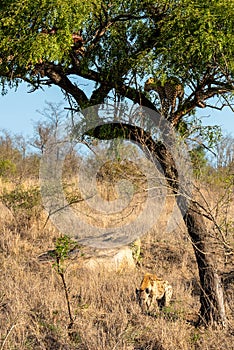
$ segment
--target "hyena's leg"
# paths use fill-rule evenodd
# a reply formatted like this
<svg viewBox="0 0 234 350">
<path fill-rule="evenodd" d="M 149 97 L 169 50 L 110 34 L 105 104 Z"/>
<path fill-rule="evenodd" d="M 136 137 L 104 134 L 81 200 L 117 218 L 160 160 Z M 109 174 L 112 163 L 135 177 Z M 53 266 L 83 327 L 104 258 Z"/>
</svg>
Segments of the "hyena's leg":
<svg viewBox="0 0 234 350">
<path fill-rule="evenodd" d="M 165 307 L 169 306 L 171 299 L 173 291 L 172 286 L 167 282 L 165 286 L 165 301 L 164 305 Z"/>
<path fill-rule="evenodd" d="M 156 310 L 154 311 L 159 312 L 159 306 L 157 298 L 158 298 L 158 290 L 156 285 L 155 284 L 151 290 L 150 297 L 151 295 L 151 309 Z"/>
</svg>

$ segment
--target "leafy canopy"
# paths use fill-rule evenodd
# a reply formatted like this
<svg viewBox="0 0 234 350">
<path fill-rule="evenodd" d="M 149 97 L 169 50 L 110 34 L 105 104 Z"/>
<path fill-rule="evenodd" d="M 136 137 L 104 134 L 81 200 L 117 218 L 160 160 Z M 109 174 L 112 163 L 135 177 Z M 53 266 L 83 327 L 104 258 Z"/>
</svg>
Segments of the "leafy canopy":
<svg viewBox="0 0 234 350">
<path fill-rule="evenodd" d="M 1 74 L 12 72 L 12 78 L 19 76 L 23 78 L 31 73 L 34 66 L 42 61 L 59 62 L 67 62 L 72 43 L 71 33 L 82 28 L 89 12 L 94 8 L 89 2 L 73 0 L 66 1 L 62 0 L 58 1 L 37 0 L 33 1 L 28 0 L 22 1 L 7 0 L 2 2 L 1 7 L 1 25 L 0 30 L 1 40 L 0 49 L 2 62 L 1 63 Z"/>
<path fill-rule="evenodd" d="M 143 88 L 147 75 L 152 75 L 163 81 L 172 76 L 178 77 L 185 87 L 185 97 L 169 117 L 175 126 L 184 115 L 191 113 L 195 108 L 207 106 L 215 95 L 220 97 L 219 109 L 226 105 L 231 106 L 232 93 L 234 89 L 234 0 L 142 0 L 85 1 L 77 0 L 44 0 L 38 1 L 2 0 L 0 14 L 0 75 L 4 93 L 7 85 L 14 86 L 23 80 L 27 82 L 35 89 L 45 85 L 57 85 L 67 94 L 72 97 L 79 107 L 102 103 L 110 94 L 121 97 L 128 97 L 133 101 L 155 109 L 159 106 L 159 95 L 152 97 L 152 93 L 146 93 Z M 91 80 L 96 83 L 90 98 L 79 85 L 81 77 Z"/>
</svg>

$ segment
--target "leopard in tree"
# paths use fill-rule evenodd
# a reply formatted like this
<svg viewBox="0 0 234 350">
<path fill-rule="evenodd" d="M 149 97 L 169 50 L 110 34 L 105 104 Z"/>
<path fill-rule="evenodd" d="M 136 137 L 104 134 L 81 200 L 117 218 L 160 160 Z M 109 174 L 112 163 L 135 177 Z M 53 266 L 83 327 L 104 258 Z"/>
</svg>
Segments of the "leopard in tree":
<svg viewBox="0 0 234 350">
<path fill-rule="evenodd" d="M 136 294 L 137 300 L 141 308 L 144 313 L 148 313 L 154 310 L 157 312 L 164 307 L 168 307 L 170 303 L 173 291 L 172 287 L 169 282 L 158 277 L 154 274 L 146 273 L 143 278 L 140 287 L 140 289 L 136 289 Z"/>
<path fill-rule="evenodd" d="M 163 116 L 167 117 L 172 114 L 174 113 L 177 99 L 178 99 L 178 106 L 180 105 L 183 99 L 184 95 L 184 90 L 183 86 L 177 77 L 170 77 L 164 82 L 163 82 L 158 79 L 151 77 L 145 83 L 144 90 L 147 91 L 152 91 L 152 90 L 157 92 L 159 96 L 161 105 L 161 111 L 163 115 Z"/>
</svg>

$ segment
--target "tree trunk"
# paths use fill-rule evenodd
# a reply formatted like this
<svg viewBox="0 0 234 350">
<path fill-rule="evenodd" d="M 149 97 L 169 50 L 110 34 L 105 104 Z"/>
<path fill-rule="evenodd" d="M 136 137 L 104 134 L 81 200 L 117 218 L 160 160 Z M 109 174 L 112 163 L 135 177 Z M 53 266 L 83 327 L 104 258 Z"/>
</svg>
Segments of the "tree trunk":
<svg viewBox="0 0 234 350">
<path fill-rule="evenodd" d="M 184 202 L 183 197 L 179 194 L 178 173 L 175 163 L 171 154 L 161 142 L 155 142 L 148 133 L 139 127 L 121 123 L 109 123 L 107 129 L 102 125 L 90 130 L 86 133 L 99 139 L 109 139 L 115 137 L 119 137 L 137 142 L 141 145 L 143 152 L 146 148 L 152 155 L 152 159 L 157 159 L 161 166 L 167 181 L 168 185 L 172 190 L 176 197 L 178 206 L 181 212 L 188 230 L 193 246 L 199 273 L 200 283 L 200 308 L 198 324 L 210 325 L 217 324 L 226 325 L 226 320 L 224 304 L 223 291 L 220 279 L 216 271 L 213 260 L 208 250 L 207 229 L 203 216 L 199 209 L 198 204 L 194 201 L 190 201 L 187 211 L 184 216 Z"/>
<path fill-rule="evenodd" d="M 226 320 L 224 304 L 223 291 L 220 278 L 217 273 L 214 264 L 214 262 L 209 252 L 207 238 L 207 229 L 202 215 L 200 212 L 197 203 L 191 202 L 184 218 L 188 231 L 188 233 L 192 241 L 197 263 L 199 272 L 200 284 L 200 310 L 198 324 L 203 324 L 207 325 L 220 324 L 224 327 L 226 324 Z"/>
<path fill-rule="evenodd" d="M 183 196 L 179 192 L 178 174 L 175 163 L 172 156 L 168 150 L 167 152 L 165 145 L 161 145 L 161 148 L 154 147 L 154 152 L 157 151 L 156 157 L 166 175 L 167 183 L 175 194 L 177 203 L 183 217 L 190 237 L 192 242 L 198 268 L 200 281 L 200 310 L 197 325 L 208 325 L 221 324 L 224 328 L 226 325 L 226 319 L 224 303 L 223 290 L 220 277 L 218 275 L 215 267 L 214 260 L 209 252 L 208 233 L 204 218 L 196 201 L 190 200 L 187 210 L 185 210 Z"/>
</svg>

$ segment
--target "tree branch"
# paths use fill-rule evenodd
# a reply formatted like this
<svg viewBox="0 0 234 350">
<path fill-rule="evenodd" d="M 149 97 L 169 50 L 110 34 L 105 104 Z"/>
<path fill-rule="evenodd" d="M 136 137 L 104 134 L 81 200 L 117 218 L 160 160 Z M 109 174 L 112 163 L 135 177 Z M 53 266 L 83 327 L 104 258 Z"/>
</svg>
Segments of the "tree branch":
<svg viewBox="0 0 234 350">
<path fill-rule="evenodd" d="M 63 71 L 63 68 L 52 63 L 41 63 L 43 64 L 38 64 L 36 68 L 41 75 L 42 76 L 47 75 L 45 76 L 49 77 L 52 83 L 58 86 L 63 90 L 73 96 L 76 101 L 81 107 L 87 105 L 89 101 L 85 93 L 74 84 L 71 81 Z"/>
<path fill-rule="evenodd" d="M 131 87 L 124 84 L 123 85 L 116 88 L 117 93 L 128 98 L 133 101 L 133 102 L 146 107 L 155 111 L 159 113 L 159 112 L 153 103 L 143 94 L 139 91 Z"/>
<path fill-rule="evenodd" d="M 181 118 L 193 110 L 197 107 L 203 108 L 207 107 L 205 101 L 217 95 L 224 95 L 224 94 L 229 92 L 231 90 L 224 84 L 221 85 L 223 86 L 211 87 L 210 87 L 206 85 L 206 90 L 198 85 L 197 89 L 184 101 L 180 107 L 172 116 L 171 121 L 172 119 L 172 124 L 173 126 L 177 126 Z M 213 105 L 212 108 L 214 108 Z M 210 85 L 210 80 L 209 83 Z"/>
</svg>

